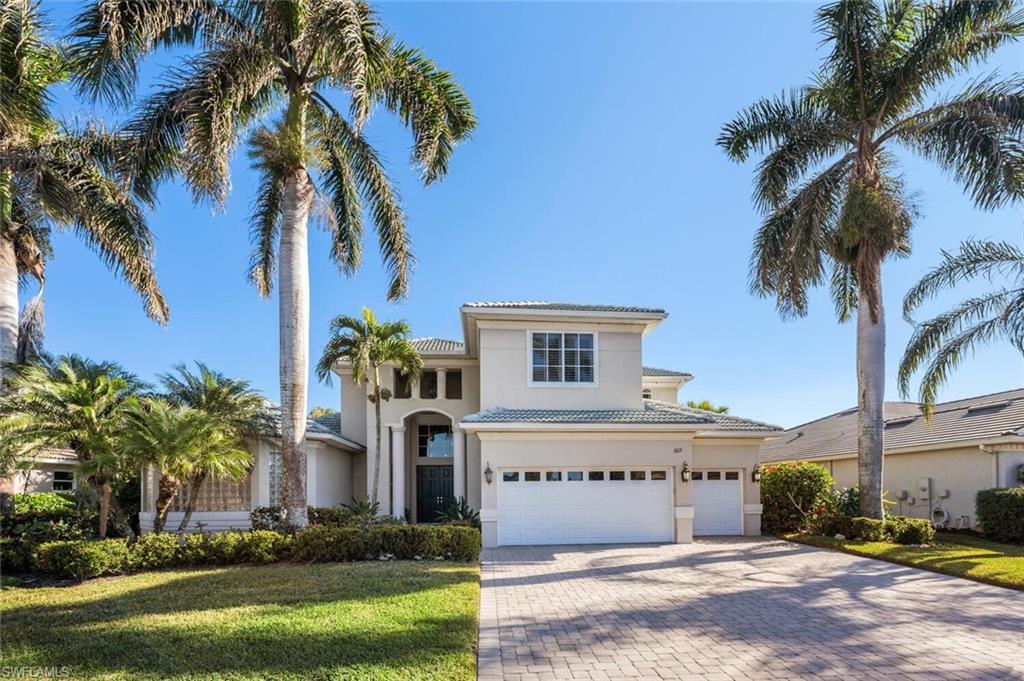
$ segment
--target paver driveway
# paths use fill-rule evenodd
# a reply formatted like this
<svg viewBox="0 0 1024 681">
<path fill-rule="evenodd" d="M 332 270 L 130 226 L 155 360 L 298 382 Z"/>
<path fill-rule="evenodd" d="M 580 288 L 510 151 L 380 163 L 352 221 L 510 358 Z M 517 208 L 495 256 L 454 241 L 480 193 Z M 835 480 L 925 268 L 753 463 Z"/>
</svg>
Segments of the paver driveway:
<svg viewBox="0 0 1024 681">
<path fill-rule="evenodd" d="M 577 547 L 515 547 L 485 550 L 482 576 L 479 674 L 481 680 L 602 679 L 783 679 L 831 677 L 847 679 L 1024 679 L 1024 593 L 844 554 L 768 539 L 719 539 L 689 545 Z"/>
</svg>

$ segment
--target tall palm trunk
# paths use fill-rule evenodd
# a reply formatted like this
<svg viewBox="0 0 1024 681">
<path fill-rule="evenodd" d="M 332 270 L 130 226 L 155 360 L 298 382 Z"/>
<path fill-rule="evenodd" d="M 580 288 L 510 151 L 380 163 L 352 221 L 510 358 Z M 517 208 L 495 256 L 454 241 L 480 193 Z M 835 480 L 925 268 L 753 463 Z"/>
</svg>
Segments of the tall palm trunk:
<svg viewBox="0 0 1024 681">
<path fill-rule="evenodd" d="M 379 367 L 374 367 L 374 389 L 373 396 L 375 420 L 375 441 L 374 470 L 373 483 L 371 495 L 371 503 L 375 505 L 378 501 L 380 482 L 381 454 L 382 430 L 381 420 L 382 416 L 381 403 L 381 391 L 380 384 Z"/>
<path fill-rule="evenodd" d="M 207 476 L 206 473 L 199 473 L 190 479 L 188 497 L 183 517 L 179 525 L 177 532 L 179 536 L 183 537 L 185 533 L 198 501 L 198 496 Z"/>
<path fill-rule="evenodd" d="M 107 534 L 108 518 L 110 510 L 110 505 L 112 490 L 110 480 L 104 476 L 99 482 L 100 491 L 99 510 L 99 534 L 100 538 L 105 538 Z"/>
<path fill-rule="evenodd" d="M 153 529 L 154 533 L 159 533 L 163 531 L 167 519 L 167 515 L 172 504 L 181 487 L 181 482 L 175 477 L 162 473 L 158 485 L 158 493 L 155 505 L 155 511 Z"/>
<path fill-rule="evenodd" d="M 299 167 L 286 178 L 283 200 L 280 252 L 279 291 L 281 424 L 283 476 L 282 487 L 283 497 L 282 504 L 289 525 L 304 527 L 307 523 L 305 439 L 309 364 L 309 288 L 307 223 L 312 203 L 314 188 L 304 167 Z"/>
<path fill-rule="evenodd" d="M 17 356 L 19 312 L 18 271 L 14 243 L 0 228 L 0 363 L 15 362 Z"/>
<path fill-rule="evenodd" d="M 861 516 L 883 520 L 884 514 L 882 501 L 883 487 L 884 390 L 885 376 L 885 321 L 881 282 L 881 262 L 875 262 L 873 266 L 877 268 L 875 275 L 862 282 L 859 293 L 857 319 L 857 339 L 856 343 L 858 394 L 858 466 Z M 877 305 L 873 314 L 872 301 Z"/>
</svg>

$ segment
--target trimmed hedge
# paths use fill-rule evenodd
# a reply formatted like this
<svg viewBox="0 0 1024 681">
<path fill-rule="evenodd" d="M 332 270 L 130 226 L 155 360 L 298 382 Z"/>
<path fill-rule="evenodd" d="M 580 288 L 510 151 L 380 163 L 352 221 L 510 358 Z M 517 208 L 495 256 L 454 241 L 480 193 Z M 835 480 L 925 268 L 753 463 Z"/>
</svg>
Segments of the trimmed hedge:
<svg viewBox="0 0 1024 681">
<path fill-rule="evenodd" d="M 825 511 L 831 504 L 832 477 L 824 467 L 816 463 L 800 462 L 763 465 L 760 486 L 762 509 L 762 526 L 765 533 L 778 534 L 802 530 L 814 516 Z"/>
<path fill-rule="evenodd" d="M 931 544 L 935 538 L 935 529 L 931 522 L 925 519 L 896 516 L 887 516 L 885 524 L 886 535 L 896 543 L 906 545 L 914 545 Z"/>
<path fill-rule="evenodd" d="M 874 542 L 885 541 L 889 538 L 887 534 L 885 521 L 864 517 L 857 517 L 850 520 L 850 534 L 848 538 Z"/>
<path fill-rule="evenodd" d="M 56 578 L 80 580 L 99 576 L 123 573 L 130 564 L 130 548 L 124 539 L 107 539 L 105 540 L 84 540 L 47 542 L 39 546 L 35 555 L 35 561 L 40 571 Z"/>
<path fill-rule="evenodd" d="M 998 541 L 1013 543 L 1024 543 L 1024 487 L 996 488 L 978 491 L 976 497 L 976 515 L 986 537 Z"/>
<path fill-rule="evenodd" d="M 5 574 L 30 572 L 35 569 L 34 556 L 37 550 L 42 544 L 55 541 L 70 541 L 96 538 L 97 514 L 93 509 L 79 507 L 76 493 L 40 493 L 14 495 L 14 513 L 0 515 L 0 566 Z"/>
<path fill-rule="evenodd" d="M 292 535 L 266 530 L 188 535 L 181 541 L 175 533 L 148 534 L 131 544 L 121 539 L 61 541 L 49 542 L 39 547 L 34 556 L 35 567 L 46 576 L 63 579 L 81 579 L 146 570 L 206 565 L 265 564 L 289 560 L 312 562 L 340 562 L 383 559 L 439 559 L 470 562 L 478 560 L 481 549 L 481 534 L 473 528 L 454 526 L 384 525 L 367 528 L 323 526 L 314 526 Z"/>
</svg>

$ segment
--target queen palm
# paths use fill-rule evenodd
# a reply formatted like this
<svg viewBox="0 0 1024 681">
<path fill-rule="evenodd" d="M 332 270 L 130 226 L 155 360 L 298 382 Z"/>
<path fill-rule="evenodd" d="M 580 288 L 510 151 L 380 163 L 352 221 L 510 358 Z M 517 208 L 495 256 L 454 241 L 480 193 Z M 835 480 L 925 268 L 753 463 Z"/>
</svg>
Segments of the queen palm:
<svg viewBox="0 0 1024 681">
<path fill-rule="evenodd" d="M 406 47 L 382 28 L 365 2 L 354 0 L 297 0 L 273 2 L 258 0 L 152 0 L 141 3 L 100 2 L 92 4 L 76 19 L 69 51 L 81 90 L 91 95 L 123 102 L 132 97 L 138 60 L 160 46 L 200 43 L 200 53 L 187 59 L 136 111 L 128 127 L 137 142 L 133 188 L 149 196 L 157 180 L 180 172 L 197 201 L 222 204 L 229 189 L 229 161 L 236 146 L 247 138 L 248 152 L 258 176 L 251 220 L 253 252 L 249 276 L 261 295 L 269 296 L 276 273 L 279 287 L 280 375 L 282 417 L 283 507 L 296 525 L 305 524 L 305 458 L 302 450 L 306 426 L 309 339 L 308 220 L 317 217 L 332 235 L 330 257 L 344 274 L 353 274 L 362 260 L 364 206 L 370 215 L 390 277 L 389 300 L 404 296 L 413 259 L 398 198 L 375 150 L 360 133 L 374 106 L 384 106 L 411 129 L 414 141 L 412 155 L 427 185 L 444 176 L 454 147 L 476 126 L 470 103 L 450 73 L 440 69 L 420 51 Z M 348 101 L 347 114 L 335 103 L 339 94 Z"/>
<path fill-rule="evenodd" d="M 933 161 L 964 187 L 979 208 L 994 209 L 1024 193 L 1024 79 L 1017 75 L 1004 81 L 994 76 L 979 78 L 952 97 L 933 97 L 935 90 L 1022 34 L 1023 15 L 1010 0 L 934 4 L 895 0 L 881 6 L 861 0 L 845 0 L 818 10 L 817 29 L 830 50 L 811 83 L 790 93 L 758 101 L 725 126 L 717 142 L 738 163 L 754 153 L 766 153 L 757 170 L 753 203 L 766 215 L 756 237 L 751 262 L 751 287 L 757 294 L 774 297 L 783 316 L 805 315 L 809 288 L 829 282 L 840 321 L 857 314 L 858 448 L 862 515 L 882 518 L 882 472 L 885 326 L 880 267 L 885 260 L 908 253 L 915 210 L 897 168 L 893 151 L 898 147 Z"/>
<path fill-rule="evenodd" d="M 124 140 L 95 126 L 74 130 L 50 116 L 50 88 L 66 78 L 65 66 L 58 48 L 44 39 L 45 21 L 37 5 L 29 0 L 0 0 L 0 210 L 0 362 L 23 361 L 39 349 L 45 267 L 51 255 L 50 235 L 53 228 L 70 230 L 96 251 L 106 265 L 124 278 L 142 296 L 148 314 L 160 323 L 167 322 L 168 312 L 152 266 L 153 240 L 140 209 L 114 170 L 124 151 Z M 23 309 L 19 331 L 19 284 L 30 278 L 39 281 L 39 294 Z"/>
<path fill-rule="evenodd" d="M 918 396 L 928 414 L 932 410 L 938 390 L 964 358 L 979 346 L 1003 338 L 1024 354 L 1024 250 L 1005 242 L 968 240 L 962 244 L 959 253 L 943 252 L 943 262 L 924 277 L 906 294 L 904 301 L 904 318 L 913 324 L 913 316 L 922 304 L 960 283 L 981 279 L 992 281 L 998 276 L 1006 277 L 1007 283 L 991 292 L 967 298 L 949 310 L 916 325 L 915 333 L 909 342 L 899 368 L 899 387 L 904 396 L 909 394 L 912 375 L 925 365 Z"/>
<path fill-rule="evenodd" d="M 153 465 L 160 473 L 155 504 L 153 531 L 159 533 L 163 530 L 169 509 L 185 483 L 190 479 L 195 463 L 204 455 L 203 450 L 209 448 L 212 442 L 219 441 L 217 423 L 209 414 L 197 409 L 172 405 L 161 399 L 148 399 L 128 410 L 123 432 L 117 442 L 117 449 L 124 458 L 133 462 L 137 468 Z"/>
<path fill-rule="evenodd" d="M 112 485 L 125 470 L 117 445 L 128 415 L 138 402 L 137 393 L 145 387 L 136 378 L 114 363 L 96 362 L 73 355 L 13 366 L 4 378 L 0 399 L 0 432 L 8 443 L 13 443 L 22 455 L 29 456 L 50 449 L 70 449 L 75 452 L 83 476 L 100 492 L 99 533 L 102 538 L 106 535 Z"/>
<path fill-rule="evenodd" d="M 363 307 L 362 319 L 349 316 L 338 316 L 330 323 L 330 336 L 316 369 L 317 377 L 330 384 L 332 369 L 339 360 L 346 360 L 351 364 L 353 381 L 360 387 L 369 384 L 370 390 L 367 398 L 374 406 L 375 437 L 374 468 L 371 503 L 377 504 L 380 480 L 382 427 L 381 410 L 382 402 L 391 399 L 391 392 L 381 386 L 380 368 L 387 364 L 395 364 L 402 374 L 415 383 L 423 369 L 423 362 L 417 350 L 409 339 L 410 327 L 405 320 L 378 322 L 370 308 Z"/>
</svg>

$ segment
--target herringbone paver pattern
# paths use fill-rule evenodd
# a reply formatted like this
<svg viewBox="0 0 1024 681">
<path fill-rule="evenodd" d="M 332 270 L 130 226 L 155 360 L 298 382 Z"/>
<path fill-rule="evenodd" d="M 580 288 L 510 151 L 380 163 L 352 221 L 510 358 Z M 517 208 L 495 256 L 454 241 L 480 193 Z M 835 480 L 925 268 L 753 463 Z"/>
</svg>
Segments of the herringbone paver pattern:
<svg viewBox="0 0 1024 681">
<path fill-rule="evenodd" d="M 943 680 L 1024 679 L 1024 593 L 843 554 L 769 539 L 715 539 L 688 545 L 576 547 L 510 547 L 484 551 L 482 575 L 479 676 L 481 680 L 538 681 L 549 679 L 689 679 L 705 681 L 772 679 Z"/>
</svg>

